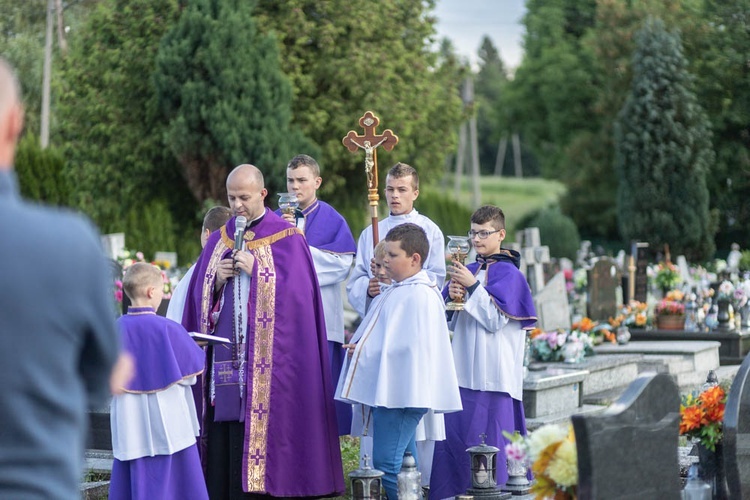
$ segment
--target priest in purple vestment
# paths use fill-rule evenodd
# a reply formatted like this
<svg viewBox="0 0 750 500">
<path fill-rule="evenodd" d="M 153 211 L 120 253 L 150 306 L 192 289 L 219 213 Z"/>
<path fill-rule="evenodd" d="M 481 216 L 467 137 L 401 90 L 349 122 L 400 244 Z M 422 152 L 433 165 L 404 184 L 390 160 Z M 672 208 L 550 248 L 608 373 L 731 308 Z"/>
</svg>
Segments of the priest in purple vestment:
<svg viewBox="0 0 750 500">
<path fill-rule="evenodd" d="M 235 216 L 220 230 L 212 234 L 195 267 L 186 302 L 182 323 L 189 329 L 230 339 L 229 347 L 215 345 L 209 351 L 209 368 L 205 385 L 204 427 L 206 450 L 202 455 L 210 498 L 243 498 L 248 494 L 265 494 L 273 496 L 335 496 L 344 492 L 344 484 L 330 376 L 325 325 L 320 291 L 308 245 L 300 231 L 264 207 L 265 190 L 262 173 L 253 165 L 239 165 L 227 177 L 228 202 Z M 245 231 L 236 231 L 239 216 L 247 220 Z"/>
</svg>

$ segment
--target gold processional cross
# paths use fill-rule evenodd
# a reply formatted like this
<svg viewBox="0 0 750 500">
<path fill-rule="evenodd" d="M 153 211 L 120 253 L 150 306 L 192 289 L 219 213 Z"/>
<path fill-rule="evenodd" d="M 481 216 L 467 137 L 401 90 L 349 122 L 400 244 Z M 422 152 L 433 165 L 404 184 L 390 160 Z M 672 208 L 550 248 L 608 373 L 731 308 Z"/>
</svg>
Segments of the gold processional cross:
<svg viewBox="0 0 750 500">
<path fill-rule="evenodd" d="M 381 146 L 387 151 L 391 151 L 398 142 L 398 138 L 390 129 L 386 129 L 380 136 L 374 131 L 381 121 L 372 111 L 367 111 L 359 120 L 359 124 L 364 130 L 364 135 L 359 135 L 351 129 L 341 142 L 351 152 L 355 152 L 359 149 L 365 150 L 365 170 L 367 178 L 368 192 L 368 198 L 372 223 L 373 237 L 373 247 L 379 242 L 378 228 L 378 203 L 379 199 L 378 190 L 377 157 L 377 148 Z"/>
</svg>

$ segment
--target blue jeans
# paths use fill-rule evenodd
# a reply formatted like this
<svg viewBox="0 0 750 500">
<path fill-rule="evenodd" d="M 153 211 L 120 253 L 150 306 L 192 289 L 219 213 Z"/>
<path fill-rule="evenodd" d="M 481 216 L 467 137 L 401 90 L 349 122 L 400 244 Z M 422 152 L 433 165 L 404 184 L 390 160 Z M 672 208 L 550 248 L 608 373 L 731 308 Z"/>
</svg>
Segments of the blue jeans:
<svg viewBox="0 0 750 500">
<path fill-rule="evenodd" d="M 397 490 L 397 475 L 401 468 L 404 453 L 409 450 L 418 461 L 415 442 L 415 434 L 416 428 L 423 415 L 427 413 L 427 409 L 421 408 L 399 408 L 391 409 L 383 407 L 376 407 L 372 409 L 373 431 L 373 466 L 384 473 L 382 481 L 389 500 L 394 500 L 398 499 Z"/>
</svg>

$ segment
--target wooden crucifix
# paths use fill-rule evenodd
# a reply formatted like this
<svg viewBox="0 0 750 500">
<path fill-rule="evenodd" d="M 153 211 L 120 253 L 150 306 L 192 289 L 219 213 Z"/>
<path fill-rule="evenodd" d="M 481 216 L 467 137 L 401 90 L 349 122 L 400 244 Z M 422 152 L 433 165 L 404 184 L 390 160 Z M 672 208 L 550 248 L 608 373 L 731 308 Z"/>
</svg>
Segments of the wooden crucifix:
<svg viewBox="0 0 750 500">
<path fill-rule="evenodd" d="M 389 128 L 379 135 L 375 131 L 380 122 L 379 118 L 371 111 L 367 111 L 359 120 L 359 124 L 364 130 L 364 135 L 359 135 L 351 129 L 341 142 L 351 152 L 355 152 L 359 149 L 365 150 L 365 170 L 367 178 L 368 194 L 373 235 L 373 245 L 377 245 L 379 240 L 378 229 L 378 203 L 379 199 L 378 190 L 377 157 L 376 149 L 381 146 L 387 151 L 391 151 L 398 142 L 398 138 Z"/>
</svg>

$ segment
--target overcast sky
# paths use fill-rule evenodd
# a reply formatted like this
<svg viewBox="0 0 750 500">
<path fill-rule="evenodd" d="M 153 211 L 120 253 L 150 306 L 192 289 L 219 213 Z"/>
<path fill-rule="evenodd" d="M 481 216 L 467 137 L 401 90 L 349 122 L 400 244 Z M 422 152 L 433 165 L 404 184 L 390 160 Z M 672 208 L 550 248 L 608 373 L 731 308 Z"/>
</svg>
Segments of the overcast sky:
<svg viewBox="0 0 750 500">
<path fill-rule="evenodd" d="M 523 28 L 521 21 L 526 9 L 524 0 L 438 0 L 435 13 L 438 19 L 437 29 L 439 38 L 447 37 L 452 40 L 458 53 L 476 64 L 477 58 L 476 54 L 483 36 L 488 35 L 498 49 L 507 67 L 514 68 L 519 65 L 522 55 L 522 44 Z"/>
</svg>

